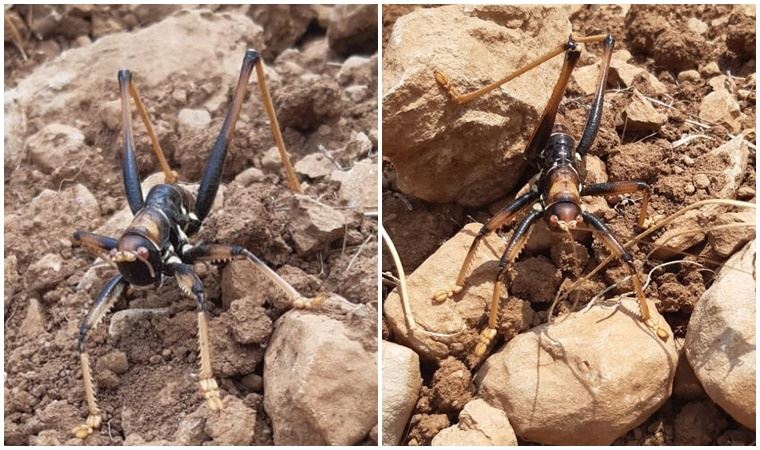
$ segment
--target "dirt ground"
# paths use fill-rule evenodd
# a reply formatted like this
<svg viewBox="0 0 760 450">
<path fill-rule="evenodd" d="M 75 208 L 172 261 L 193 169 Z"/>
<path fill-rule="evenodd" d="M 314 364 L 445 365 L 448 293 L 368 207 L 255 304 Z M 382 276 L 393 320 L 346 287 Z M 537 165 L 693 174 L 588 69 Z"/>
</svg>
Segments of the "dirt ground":
<svg viewBox="0 0 760 450">
<path fill-rule="evenodd" d="M 756 181 L 755 140 L 755 22 L 733 6 L 593 6 L 576 8 L 570 18 L 575 35 L 589 35 L 610 32 L 617 38 L 616 51 L 627 49 L 634 58 L 628 62 L 653 74 L 667 89 L 657 96 L 644 79 L 634 80 L 634 88 L 655 101 L 655 109 L 669 118 L 657 131 L 631 131 L 620 115 L 633 100 L 632 89 L 607 89 L 602 127 L 590 152 L 611 181 L 644 180 L 652 187 L 649 213 L 661 218 L 699 200 L 712 198 L 721 185 L 704 186 L 696 176 L 726 164 L 703 157 L 705 153 L 723 144 L 742 130 L 750 130 L 745 139 L 751 142 L 749 161 L 735 199 L 754 202 Z M 543 252 L 524 252 L 516 265 L 510 292 L 515 296 L 502 309 L 499 347 L 507 339 L 545 320 L 550 301 L 561 284 L 593 269 L 606 256 L 598 242 L 585 236 L 575 245 L 559 242 Z M 399 192 L 392 163 L 383 161 L 383 223 L 397 247 L 407 275 L 469 221 L 485 222 L 511 196 L 481 208 L 466 208 L 457 204 L 431 204 Z M 687 418 L 686 398 L 673 396 L 643 424 L 614 442 L 621 445 L 726 444 L 753 444 L 755 436 L 706 399 L 709 414 Z M 461 387 L 462 379 L 448 380 L 445 375 L 459 361 L 450 359 L 440 363 L 422 362 L 423 388 L 402 444 L 428 445 L 438 431 L 457 422 L 458 412 L 472 393 Z M 711 285 L 712 274 L 687 264 L 677 264 L 656 272 L 646 293 L 649 298 L 660 300 L 659 308 L 674 331 L 677 340 L 683 339 L 694 302 Z M 713 89 L 709 83 L 716 75 L 731 73 L 727 81 L 743 115 L 732 126 L 725 123 L 700 125 L 699 110 L 702 99 Z M 637 234 L 636 219 L 638 204 L 610 198 L 603 218 L 612 231 L 624 241 Z M 578 85 L 571 82 L 560 113 L 574 136 L 580 136 L 592 95 L 585 95 Z M 627 274 L 615 263 L 588 282 L 576 296 L 583 302 Z M 704 240 L 679 258 L 699 262 L 712 270 L 727 259 Z M 383 7 L 383 45 L 387 44 L 394 21 L 418 7 L 406 5 Z M 646 256 L 653 246 L 644 241 L 633 247 L 633 258 L 648 271 L 665 260 Z M 692 17 L 709 26 L 706 34 L 684 33 Z M 384 249 L 382 271 L 395 273 L 389 253 Z M 690 82 L 678 79 L 679 73 L 694 68 L 697 78 Z M 558 305 L 558 314 L 569 312 L 574 296 Z M 708 136 L 690 141 L 688 145 L 675 145 L 679 139 L 694 135 Z M 389 327 L 383 322 L 383 339 L 396 341 Z M 383 299 L 394 287 L 393 283 L 383 283 Z M 588 48 L 598 62 L 601 51 L 598 46 Z M 478 330 L 485 326 L 486 312 L 475 325 Z M 578 67 L 589 64 L 588 54 L 584 52 Z M 511 229 L 502 230 L 504 240 L 511 236 Z M 719 69 L 719 73 L 709 73 L 711 64 Z M 534 173 L 523 175 L 526 182 Z M 624 285 L 617 293 L 630 289 Z"/>
<path fill-rule="evenodd" d="M 285 7 L 276 11 L 256 6 L 218 6 L 203 14 L 209 23 L 224 15 L 244 15 L 263 27 L 265 64 L 278 75 L 270 84 L 286 144 L 295 164 L 310 153 L 327 154 L 326 175 L 300 176 L 307 196 L 345 218 L 343 228 L 320 237 L 319 245 L 305 252 L 294 240 L 298 209 L 271 149 L 274 145 L 257 87 L 251 86 L 228 151 L 223 180 L 223 207 L 215 206 L 196 240 L 246 246 L 308 297 L 333 292 L 354 303 L 376 305 L 377 206 L 352 196 L 364 186 L 376 187 L 376 176 L 357 181 L 347 195 L 341 190 L 350 180 L 329 175 L 337 169 L 346 174 L 359 161 L 377 164 L 377 41 L 327 41 L 331 7 Z M 70 431 L 87 417 L 79 363 L 75 347 L 79 324 L 101 287 L 116 271 L 106 266 L 88 272 L 95 258 L 70 246 L 74 229 L 93 231 L 112 221 L 126 205 L 121 178 L 121 131 L 117 102 L 116 66 L 106 92 L 78 91 L 62 117 L 51 118 L 27 109 L 23 128 L 13 130 L 22 147 L 10 149 L 6 131 L 5 190 L 5 386 L 5 445 L 44 445 L 77 444 Z M 196 302 L 180 294 L 172 279 L 162 287 L 132 292 L 113 311 L 137 310 L 119 324 L 108 325 L 113 313 L 87 339 L 95 373 L 99 404 L 105 416 L 101 431 L 86 439 L 89 445 L 117 445 L 127 443 L 225 443 L 272 444 L 272 423 L 263 407 L 266 394 L 262 389 L 263 357 L 276 320 L 287 309 L 277 302 L 257 303 L 253 312 L 234 303 L 236 288 L 273 296 L 271 286 L 246 284 L 246 274 L 228 265 L 197 266 L 208 295 L 214 371 L 224 396 L 234 397 L 237 410 L 255 411 L 250 436 L 228 437 L 239 424 L 201 426 L 200 430 L 178 432 L 178 424 L 204 404 L 197 387 Z M 135 32 L 162 21 L 180 7 L 164 6 L 6 6 L 6 21 L 15 24 L 20 40 L 5 33 L 5 92 L 33 73 L 65 57 L 70 49 L 86 49 L 105 37 L 128 31 Z M 156 86 L 137 85 L 157 129 L 164 151 L 183 182 L 197 182 L 222 122 L 238 72 L 202 79 L 186 71 Z M 210 123 L 184 132 L 177 115 L 184 108 L 198 109 L 220 94 L 219 107 L 210 111 Z M 160 171 L 151 154 L 142 122 L 133 115 L 141 177 Z M 34 154 L 28 140 L 53 122 L 77 127 L 34 142 Z M 346 76 L 343 64 L 351 56 L 362 56 L 362 65 Z M 218 45 L 215 52 L 228 52 L 228 46 L 209 43 L 199 36 L 196 45 Z M 305 224 L 299 232 L 318 234 Z"/>
</svg>

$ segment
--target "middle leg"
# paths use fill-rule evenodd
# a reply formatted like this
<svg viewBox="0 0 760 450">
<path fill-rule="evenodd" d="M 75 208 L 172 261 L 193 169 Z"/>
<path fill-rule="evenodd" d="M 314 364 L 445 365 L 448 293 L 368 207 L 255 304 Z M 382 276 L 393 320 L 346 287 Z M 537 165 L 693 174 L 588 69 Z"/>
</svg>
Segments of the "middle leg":
<svg viewBox="0 0 760 450">
<path fill-rule="evenodd" d="M 581 192 L 581 196 L 599 196 L 614 195 L 628 193 L 642 192 L 642 200 L 639 214 L 638 225 L 645 229 L 647 225 L 647 209 L 649 201 L 649 187 L 645 182 L 635 181 L 623 181 L 619 182 L 601 183 L 584 186 Z"/>
<path fill-rule="evenodd" d="M 662 340 L 667 341 L 669 337 L 667 331 L 654 322 L 651 317 L 648 304 L 642 288 L 638 270 L 634 266 L 632 257 L 617 240 L 612 234 L 608 228 L 599 218 L 592 214 L 587 212 L 583 212 L 584 221 L 599 231 L 606 246 L 622 263 L 627 269 L 631 277 L 637 300 L 639 304 L 642 322 Z"/>
</svg>

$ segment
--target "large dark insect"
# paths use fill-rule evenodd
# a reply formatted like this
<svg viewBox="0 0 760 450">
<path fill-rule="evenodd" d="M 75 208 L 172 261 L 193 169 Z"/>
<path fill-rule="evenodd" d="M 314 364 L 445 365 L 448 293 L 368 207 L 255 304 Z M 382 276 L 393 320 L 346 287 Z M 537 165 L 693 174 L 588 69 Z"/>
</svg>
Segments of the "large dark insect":
<svg viewBox="0 0 760 450">
<path fill-rule="evenodd" d="M 504 78 L 475 92 L 461 95 L 451 86 L 446 76 L 439 72 L 435 72 L 436 79 L 456 103 L 466 103 L 537 66 L 560 53 L 566 54 L 559 78 L 525 151 L 525 157 L 539 167 L 540 171 L 531 181 L 531 189 L 497 212 L 482 228 L 474 240 L 466 256 L 454 285 L 435 294 L 434 301 L 443 301 L 462 291 L 478 246 L 483 237 L 505 225 L 521 212 L 532 209 L 518 224 L 499 262 L 499 270 L 495 280 L 487 328 L 482 331 L 474 352 L 477 357 L 483 356 L 495 336 L 502 287 L 506 275 L 525 245 L 532 226 L 543 216 L 551 229 L 568 233 L 582 223 L 586 223 L 599 232 L 605 244 L 630 273 L 640 309 L 640 320 L 662 340 L 668 340 L 668 332 L 652 320 L 637 270 L 630 255 L 599 218 L 583 209 L 580 203 L 581 196 L 598 196 L 640 192 L 643 196 L 639 217 L 639 226 L 645 227 L 649 192 L 648 184 L 638 181 L 628 181 L 583 185 L 580 162 L 591 146 L 599 129 L 609 65 L 615 40 L 611 35 L 598 35 L 575 39 L 571 36 L 568 41 Z M 580 141 L 577 146 L 565 127 L 555 121 L 557 112 L 573 70 L 580 57 L 579 43 L 603 42 L 604 51 L 595 94 Z"/>
<path fill-rule="evenodd" d="M 97 326 L 128 286 L 143 287 L 162 284 L 166 278 L 176 278 L 180 290 L 197 301 L 200 360 L 200 389 L 210 410 L 220 411 L 222 404 L 218 388 L 212 372 L 206 311 L 206 295 L 201 281 L 193 268 L 195 262 L 221 262 L 239 258 L 247 258 L 290 298 L 294 306 L 309 307 L 312 302 L 304 298 L 289 284 L 247 249 L 235 245 L 191 244 L 189 237 L 197 233 L 210 210 L 219 188 L 228 144 L 236 124 L 252 71 L 255 67 L 265 106 L 292 190 L 301 190 L 289 163 L 265 80 L 261 58 L 257 52 L 249 49 L 245 53 L 239 78 L 221 130 L 216 140 L 203 173 L 196 197 L 177 183 L 177 176 L 167 163 L 129 70 L 123 69 L 118 72 L 124 130 L 123 180 L 127 200 L 134 217 L 131 223 L 118 240 L 84 231 L 74 232 L 74 245 L 79 246 L 115 265 L 119 272 L 103 287 L 81 324 L 77 346 L 80 356 L 85 396 L 89 414 L 85 423 L 72 430 L 77 437 L 85 438 L 101 425 L 102 417 L 96 402 L 88 354 L 85 347 L 85 341 L 89 330 Z M 133 137 L 129 101 L 130 95 L 147 129 L 154 151 L 164 172 L 166 184 L 160 184 L 152 188 L 144 199 L 142 193 Z"/>
</svg>

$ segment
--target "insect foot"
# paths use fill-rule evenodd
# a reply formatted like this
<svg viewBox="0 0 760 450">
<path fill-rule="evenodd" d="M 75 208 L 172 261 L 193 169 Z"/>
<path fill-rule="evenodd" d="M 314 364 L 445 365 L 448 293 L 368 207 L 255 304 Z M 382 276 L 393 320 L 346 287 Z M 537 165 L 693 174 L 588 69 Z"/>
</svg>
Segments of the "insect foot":
<svg viewBox="0 0 760 450">
<path fill-rule="evenodd" d="M 669 338 L 668 332 L 657 324 L 651 319 L 648 319 L 645 323 L 663 342 L 667 342 Z"/>
<path fill-rule="evenodd" d="M 451 83 L 449 81 L 447 76 L 440 72 L 436 70 L 434 70 L 434 76 L 437 82 L 438 83 L 444 88 L 448 90 L 451 86 Z"/>
<path fill-rule="evenodd" d="M 102 420 L 102 416 L 98 414 L 99 415 L 89 415 L 85 424 L 80 425 L 74 428 L 72 432 L 77 438 L 84 439 L 91 434 L 95 429 L 99 429 Z"/>
<path fill-rule="evenodd" d="M 474 351 L 474 355 L 477 357 L 482 357 L 486 352 L 491 342 L 496 335 L 496 329 L 488 327 L 481 332 L 479 339 Z"/>
<path fill-rule="evenodd" d="M 222 403 L 219 394 L 218 386 L 214 378 L 209 378 L 200 380 L 201 391 L 203 395 L 206 400 L 208 408 L 213 411 L 218 411 L 222 409 Z"/>
<path fill-rule="evenodd" d="M 317 295 L 316 297 L 312 298 L 303 297 L 299 297 L 294 300 L 292 305 L 294 309 L 300 309 L 313 310 L 319 308 L 321 304 L 325 301 L 325 296 L 321 295 Z"/>
<path fill-rule="evenodd" d="M 461 292 L 463 288 L 463 286 L 454 285 L 449 288 L 445 290 L 440 290 L 432 297 L 435 302 L 441 303 Z"/>
</svg>

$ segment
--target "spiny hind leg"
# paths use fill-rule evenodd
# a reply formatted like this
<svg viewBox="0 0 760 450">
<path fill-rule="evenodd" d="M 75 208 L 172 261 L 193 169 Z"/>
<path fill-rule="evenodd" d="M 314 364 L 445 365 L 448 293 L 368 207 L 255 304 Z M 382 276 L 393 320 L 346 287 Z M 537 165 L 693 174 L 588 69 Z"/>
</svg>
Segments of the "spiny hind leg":
<svg viewBox="0 0 760 450">
<path fill-rule="evenodd" d="M 538 200 L 539 196 L 537 191 L 532 190 L 518 197 L 512 202 L 508 204 L 493 216 L 481 229 L 473 241 L 458 274 L 455 284 L 436 292 L 433 297 L 434 301 L 438 302 L 442 302 L 452 297 L 463 290 L 465 280 L 469 274 L 479 244 L 487 234 L 496 230 L 503 226 L 513 219 L 519 212 L 532 205 Z"/>
<path fill-rule="evenodd" d="M 200 363 L 199 382 L 201 393 L 206 401 L 208 408 L 213 411 L 219 411 L 222 407 L 218 386 L 214 378 L 211 363 L 210 347 L 208 331 L 208 323 L 206 311 L 206 300 L 205 291 L 201 281 L 191 265 L 175 263 L 167 265 L 175 277 L 180 288 L 185 294 L 193 297 L 197 300 L 198 318 L 198 332 Z"/>
<path fill-rule="evenodd" d="M 632 257 L 625 250 L 602 221 L 591 213 L 585 212 L 583 214 L 584 221 L 600 231 L 603 241 L 607 247 L 622 263 L 627 269 L 631 277 L 639 306 L 641 315 L 641 321 L 654 333 L 663 341 L 667 341 L 669 337 L 668 332 L 658 324 L 655 321 L 651 316 L 648 304 L 645 297 L 638 272 L 633 263 Z"/>
<path fill-rule="evenodd" d="M 501 289 L 509 269 L 515 261 L 524 247 L 530 234 L 530 230 L 533 224 L 543 215 L 543 211 L 534 210 L 519 223 L 502 256 L 499 263 L 499 271 L 495 279 L 493 292 L 489 310 L 489 315 L 488 326 L 481 332 L 473 353 L 478 358 L 482 357 L 486 352 L 491 343 L 495 337 L 498 323 L 500 301 L 501 297 Z"/>
<path fill-rule="evenodd" d="M 127 284 L 121 275 L 117 275 L 106 284 L 96 298 L 95 302 L 88 312 L 80 327 L 77 349 L 80 355 L 80 359 L 85 397 L 88 409 L 88 416 L 86 423 L 73 428 L 72 433 L 77 437 L 83 439 L 90 435 L 93 431 L 99 428 L 102 421 L 101 412 L 97 405 L 92 373 L 88 354 L 85 347 L 85 340 L 90 329 L 94 329 L 117 301 Z"/>
<path fill-rule="evenodd" d="M 136 106 L 138 113 L 142 120 L 146 128 L 151 144 L 154 153 L 164 174 L 165 179 L 165 183 L 175 183 L 178 179 L 178 175 L 176 171 L 172 170 L 167 161 L 145 107 L 142 101 L 135 83 L 133 80 L 132 74 L 127 71 L 128 75 L 126 78 L 128 91 Z M 121 83 L 122 76 L 120 72 L 119 79 Z"/>
</svg>

